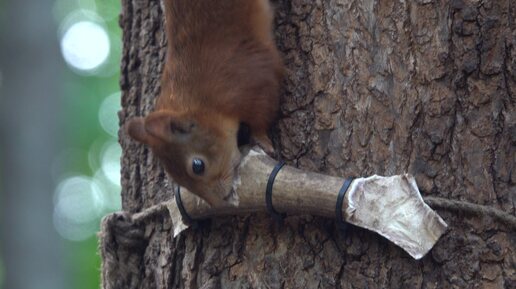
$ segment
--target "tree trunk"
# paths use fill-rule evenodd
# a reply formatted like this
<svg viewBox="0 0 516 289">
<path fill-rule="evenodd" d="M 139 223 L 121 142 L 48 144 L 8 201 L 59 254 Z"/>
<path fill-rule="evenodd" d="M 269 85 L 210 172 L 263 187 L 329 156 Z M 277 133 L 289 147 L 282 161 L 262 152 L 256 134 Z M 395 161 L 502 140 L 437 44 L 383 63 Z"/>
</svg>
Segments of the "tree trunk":
<svg viewBox="0 0 516 289">
<path fill-rule="evenodd" d="M 276 38 L 288 70 L 282 97 L 281 116 L 274 129 L 275 146 L 288 163 L 303 169 L 338 176 L 392 175 L 407 172 L 414 175 L 423 194 L 461 200 L 494 207 L 515 215 L 516 115 L 516 3 L 511 0 L 483 1 L 469 0 L 365 1 L 323 0 L 278 0 L 276 4 Z M 132 141 L 121 131 L 120 139 L 124 152 L 122 161 L 123 207 L 125 212 L 109 216 L 104 220 L 101 244 L 104 288 L 467 288 L 516 288 L 516 232 L 488 217 L 477 217 L 455 212 L 439 211 L 451 228 L 424 259 L 416 262 L 404 252 L 378 235 L 359 228 L 352 228 L 345 232 L 338 231 L 333 220 L 308 216 L 288 218 L 283 226 L 276 225 L 266 214 L 219 218 L 202 222 L 199 228 L 187 231 L 173 240 L 170 220 L 166 211 L 135 220 L 131 215 L 173 197 L 172 188 L 157 160 L 147 148 Z M 122 124 L 131 116 L 148 114 L 159 91 L 160 72 L 164 61 L 166 41 L 163 29 L 163 15 L 159 0 L 124 0 L 121 22 L 124 33 L 124 50 L 122 65 L 123 110 L 120 115 Z"/>
</svg>

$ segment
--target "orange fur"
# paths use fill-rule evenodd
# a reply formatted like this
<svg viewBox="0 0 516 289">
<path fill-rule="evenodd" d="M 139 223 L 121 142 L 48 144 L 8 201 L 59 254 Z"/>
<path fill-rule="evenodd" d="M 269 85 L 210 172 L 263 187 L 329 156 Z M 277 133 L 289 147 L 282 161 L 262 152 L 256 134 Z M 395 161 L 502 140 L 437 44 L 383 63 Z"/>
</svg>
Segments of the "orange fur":
<svg viewBox="0 0 516 289">
<path fill-rule="evenodd" d="M 155 154 L 159 157 L 168 174 L 176 181 L 213 205 L 225 201 L 230 201 L 231 185 L 241 156 L 237 146 L 237 132 L 240 123 L 246 123 L 250 128 L 252 138 L 268 151 L 272 150 L 272 145 L 266 134 L 277 113 L 279 104 L 278 96 L 283 67 L 272 37 L 272 10 L 268 0 L 165 0 L 166 27 L 168 40 L 167 55 L 161 83 L 161 93 L 157 100 L 155 111 L 145 118 L 133 119 L 127 126 L 129 134 L 135 139 L 150 146 Z M 195 176 L 189 167 L 192 157 L 200 158 L 208 164 L 204 176 Z"/>
</svg>

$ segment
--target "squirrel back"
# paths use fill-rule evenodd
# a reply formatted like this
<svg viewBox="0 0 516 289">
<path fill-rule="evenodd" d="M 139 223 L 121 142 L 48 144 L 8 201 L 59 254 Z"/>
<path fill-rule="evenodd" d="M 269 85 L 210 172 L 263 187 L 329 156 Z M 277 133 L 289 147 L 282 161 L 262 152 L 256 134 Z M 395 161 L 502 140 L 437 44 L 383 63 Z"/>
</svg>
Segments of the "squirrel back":
<svg viewBox="0 0 516 289">
<path fill-rule="evenodd" d="M 150 146 L 154 153 L 160 160 L 168 174 L 177 182 L 213 205 L 223 202 L 235 202 L 231 187 L 241 156 L 237 144 L 237 135 L 240 124 L 244 123 L 249 126 L 252 140 L 269 152 L 274 150 L 266 133 L 277 114 L 279 103 L 279 89 L 283 68 L 272 34 L 273 13 L 268 0 L 164 0 L 168 43 L 166 60 L 161 81 L 161 92 L 157 100 L 155 111 L 145 118 L 135 118 L 126 126 L 131 137 Z"/>
</svg>

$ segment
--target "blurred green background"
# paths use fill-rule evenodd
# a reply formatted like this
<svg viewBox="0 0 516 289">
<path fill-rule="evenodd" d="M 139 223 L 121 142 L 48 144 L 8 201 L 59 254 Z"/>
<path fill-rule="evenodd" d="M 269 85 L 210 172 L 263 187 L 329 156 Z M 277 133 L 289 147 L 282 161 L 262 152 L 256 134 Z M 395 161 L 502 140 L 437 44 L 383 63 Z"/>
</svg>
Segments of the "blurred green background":
<svg viewBox="0 0 516 289">
<path fill-rule="evenodd" d="M 118 24 L 121 0 L 0 0 L 0 208 L 1 216 L 0 289 L 91 289 L 100 287 L 100 258 L 97 251 L 97 236 L 100 220 L 104 215 L 120 209 L 120 149 L 117 138 L 119 124 L 117 113 L 120 109 L 119 73 L 121 49 L 121 31 Z"/>
</svg>

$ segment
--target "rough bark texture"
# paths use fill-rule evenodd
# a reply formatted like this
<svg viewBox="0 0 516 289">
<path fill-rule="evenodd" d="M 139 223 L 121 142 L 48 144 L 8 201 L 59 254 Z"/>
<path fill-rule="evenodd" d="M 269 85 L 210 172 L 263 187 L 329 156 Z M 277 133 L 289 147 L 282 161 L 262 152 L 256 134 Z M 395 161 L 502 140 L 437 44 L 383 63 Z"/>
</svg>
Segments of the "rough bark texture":
<svg viewBox="0 0 516 289">
<path fill-rule="evenodd" d="M 281 116 L 275 128 L 274 140 L 282 156 L 290 165 L 335 176 L 408 173 L 414 174 L 423 193 L 492 206 L 515 215 L 516 151 L 516 3 L 511 0 L 484 1 L 462 0 L 439 1 L 429 0 L 408 1 L 280 0 L 276 2 L 277 41 L 288 68 L 282 100 Z M 124 213 L 105 218 L 103 227 L 104 288 L 516 288 L 516 233 L 489 218 L 481 218 L 454 212 L 439 211 L 451 228 L 430 253 L 420 261 L 414 261 L 400 249 L 375 234 L 354 227 L 344 233 L 337 231 L 331 219 L 309 217 L 292 217 L 280 228 L 266 215 L 219 218 L 203 222 L 199 228 L 172 240 L 171 223 L 164 213 L 135 222 L 130 215 L 174 196 L 161 168 L 148 149 L 132 142 L 121 132 L 120 139 L 124 150 L 122 180 Z M 121 84 L 123 95 L 122 124 L 131 116 L 146 114 L 152 107 L 159 90 L 159 77 L 164 59 L 166 41 L 163 29 L 161 5 L 158 0 L 124 0 L 121 22 L 124 32 L 124 49 Z"/>
</svg>

